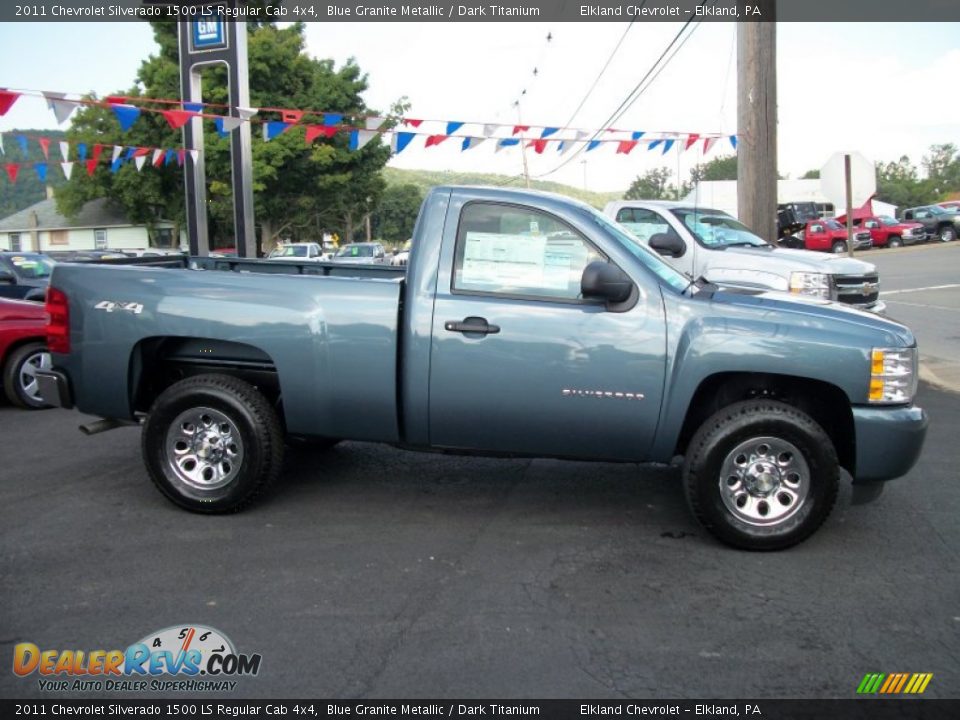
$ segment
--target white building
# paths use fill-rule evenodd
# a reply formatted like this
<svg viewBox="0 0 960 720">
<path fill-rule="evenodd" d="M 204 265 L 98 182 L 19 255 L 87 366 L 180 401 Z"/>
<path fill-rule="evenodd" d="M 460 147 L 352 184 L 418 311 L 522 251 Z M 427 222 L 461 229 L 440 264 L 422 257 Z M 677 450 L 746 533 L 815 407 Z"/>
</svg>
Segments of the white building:
<svg viewBox="0 0 960 720">
<path fill-rule="evenodd" d="M 74 250 L 140 250 L 152 247 L 169 248 L 187 246 L 185 231 L 181 230 L 179 241 L 174 237 L 175 225 L 164 220 L 156 224 L 152 238 L 145 226 L 133 224 L 105 198 L 87 202 L 73 220 L 58 214 L 54 198 L 49 198 L 0 220 L 0 249 L 23 252 L 40 252 Z"/>
<path fill-rule="evenodd" d="M 819 179 L 801 179 L 791 180 L 778 180 L 777 195 L 777 204 L 812 202 L 816 204 L 822 217 L 831 217 L 844 214 L 844 208 L 836 208 L 822 193 Z M 737 181 L 704 181 L 697 184 L 683 200 L 697 205 L 726 212 L 736 217 L 738 213 Z M 872 199 L 873 210 L 876 214 L 895 216 L 896 206 Z"/>
</svg>

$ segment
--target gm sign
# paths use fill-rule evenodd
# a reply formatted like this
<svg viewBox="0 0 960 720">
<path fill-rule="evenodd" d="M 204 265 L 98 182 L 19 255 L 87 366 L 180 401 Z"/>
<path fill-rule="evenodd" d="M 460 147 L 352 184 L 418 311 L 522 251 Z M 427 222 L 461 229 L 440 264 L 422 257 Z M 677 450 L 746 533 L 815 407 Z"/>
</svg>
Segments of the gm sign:
<svg viewBox="0 0 960 720">
<path fill-rule="evenodd" d="M 191 20 L 191 51 L 198 52 L 227 49 L 227 39 L 224 20 L 211 15 L 205 18 L 197 20 Z"/>
</svg>

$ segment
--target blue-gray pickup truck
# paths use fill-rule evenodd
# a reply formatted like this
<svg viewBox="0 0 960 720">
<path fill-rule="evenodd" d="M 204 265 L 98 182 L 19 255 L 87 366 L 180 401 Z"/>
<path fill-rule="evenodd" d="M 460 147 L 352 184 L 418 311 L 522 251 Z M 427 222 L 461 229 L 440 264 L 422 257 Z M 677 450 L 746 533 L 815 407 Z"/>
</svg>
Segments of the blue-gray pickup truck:
<svg viewBox="0 0 960 720">
<path fill-rule="evenodd" d="M 44 400 L 105 418 L 90 431 L 121 422 L 142 422 L 142 454 L 151 479 L 166 497 L 188 510 L 209 513 L 239 511 L 279 476 L 288 438 L 331 444 L 341 439 L 383 442 L 410 449 L 482 454 L 666 463 L 683 456 L 682 481 L 694 516 L 725 543 L 749 549 L 779 549 L 804 540 L 821 525 L 834 506 L 842 467 L 868 495 L 913 467 L 924 441 L 928 418 L 913 402 L 919 369 L 914 335 L 900 324 L 829 301 L 761 292 L 721 291 L 706 282 L 691 283 L 598 211 L 570 199 L 527 191 L 442 186 L 431 191 L 419 213 L 408 268 L 193 258 L 174 268 L 57 264 L 46 301 L 54 369 L 40 375 Z"/>
</svg>

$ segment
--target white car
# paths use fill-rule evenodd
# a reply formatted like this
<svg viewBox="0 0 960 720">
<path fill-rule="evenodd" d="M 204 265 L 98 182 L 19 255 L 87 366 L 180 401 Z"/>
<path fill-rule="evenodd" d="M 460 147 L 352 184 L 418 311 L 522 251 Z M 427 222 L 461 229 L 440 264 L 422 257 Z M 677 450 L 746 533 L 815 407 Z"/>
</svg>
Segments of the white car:
<svg viewBox="0 0 960 720">
<path fill-rule="evenodd" d="M 329 256 L 324 253 L 320 245 L 314 242 L 300 242 L 296 243 L 289 243 L 281 245 L 271 251 L 267 258 L 269 260 L 292 261 L 315 261 L 317 262 L 329 260 Z"/>
</svg>

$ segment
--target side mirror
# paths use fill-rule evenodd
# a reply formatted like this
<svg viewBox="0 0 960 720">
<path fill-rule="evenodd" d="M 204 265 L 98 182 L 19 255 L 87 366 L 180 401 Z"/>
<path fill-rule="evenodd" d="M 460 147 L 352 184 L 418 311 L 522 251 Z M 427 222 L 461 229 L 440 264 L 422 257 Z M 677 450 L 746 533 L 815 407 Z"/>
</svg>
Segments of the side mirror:
<svg viewBox="0 0 960 720">
<path fill-rule="evenodd" d="M 15 279 L 14 275 L 8 272 L 4 271 L 0 271 L 0 283 L 14 283 Z"/>
<path fill-rule="evenodd" d="M 605 300 L 606 302 L 615 304 L 624 302 L 630 297 L 633 287 L 631 279 L 619 267 L 604 261 L 594 261 L 587 265 L 583 272 L 581 280 L 581 293 L 584 298 L 592 298 Z"/>
<path fill-rule="evenodd" d="M 684 242 L 677 234 L 657 233 L 650 237 L 648 243 L 651 249 L 662 255 L 673 257 L 680 257 L 685 253 L 686 247 Z"/>
</svg>

